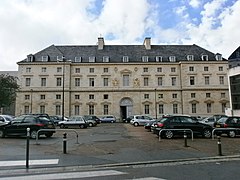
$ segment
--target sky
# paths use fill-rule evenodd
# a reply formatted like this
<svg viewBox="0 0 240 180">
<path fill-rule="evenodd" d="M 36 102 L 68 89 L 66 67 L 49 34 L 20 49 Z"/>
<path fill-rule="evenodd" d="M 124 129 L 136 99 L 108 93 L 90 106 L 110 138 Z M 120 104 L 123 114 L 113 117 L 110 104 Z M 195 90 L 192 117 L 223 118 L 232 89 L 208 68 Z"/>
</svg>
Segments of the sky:
<svg viewBox="0 0 240 180">
<path fill-rule="evenodd" d="M 18 71 L 17 63 L 25 58 L 30 54 L 34 54 L 51 45 L 96 45 L 98 37 L 103 37 L 106 45 L 129 45 L 133 44 L 142 45 L 145 37 L 151 37 L 151 41 L 153 45 L 171 44 L 184 45 L 196 44 L 214 53 L 221 53 L 226 60 L 230 56 L 232 52 L 240 46 L 240 0 L 0 0 L 0 71 Z"/>
</svg>

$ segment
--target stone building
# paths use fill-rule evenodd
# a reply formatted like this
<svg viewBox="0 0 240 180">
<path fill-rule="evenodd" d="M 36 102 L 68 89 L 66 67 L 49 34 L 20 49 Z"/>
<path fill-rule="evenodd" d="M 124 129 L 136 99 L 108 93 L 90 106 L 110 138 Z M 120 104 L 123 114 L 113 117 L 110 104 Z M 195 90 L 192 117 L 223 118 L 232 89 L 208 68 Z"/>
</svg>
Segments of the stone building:
<svg viewBox="0 0 240 180">
<path fill-rule="evenodd" d="M 104 115 L 114 115 L 118 118 L 121 119 L 134 114 L 143 114 L 152 116 L 157 118 L 164 114 L 188 114 L 196 116 L 209 116 L 215 114 L 224 114 L 225 108 L 229 106 L 228 80 L 227 76 L 228 61 L 219 54 L 215 54 L 196 45 L 151 45 L 151 38 L 145 38 L 143 45 L 105 45 L 104 40 L 101 36 L 98 40 L 97 45 L 81 46 L 60 46 L 52 45 L 34 54 L 28 55 L 26 59 L 18 62 L 19 68 L 19 76 L 21 89 L 18 94 L 16 102 L 16 114 L 31 113 L 47 113 L 51 115 L 60 115 L 64 114 L 66 116 L 92 114 L 99 116 Z"/>
</svg>

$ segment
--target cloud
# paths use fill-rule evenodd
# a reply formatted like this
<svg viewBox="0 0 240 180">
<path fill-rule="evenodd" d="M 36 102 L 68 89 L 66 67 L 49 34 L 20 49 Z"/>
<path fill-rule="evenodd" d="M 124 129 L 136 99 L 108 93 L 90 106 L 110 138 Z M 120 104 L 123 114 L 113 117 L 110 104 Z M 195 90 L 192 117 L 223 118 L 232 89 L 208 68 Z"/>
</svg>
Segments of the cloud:
<svg viewBox="0 0 240 180">
<path fill-rule="evenodd" d="M 190 0 L 189 3 L 189 5 L 193 7 L 194 8 L 198 8 L 200 6 L 201 2 L 200 0 Z"/>
</svg>

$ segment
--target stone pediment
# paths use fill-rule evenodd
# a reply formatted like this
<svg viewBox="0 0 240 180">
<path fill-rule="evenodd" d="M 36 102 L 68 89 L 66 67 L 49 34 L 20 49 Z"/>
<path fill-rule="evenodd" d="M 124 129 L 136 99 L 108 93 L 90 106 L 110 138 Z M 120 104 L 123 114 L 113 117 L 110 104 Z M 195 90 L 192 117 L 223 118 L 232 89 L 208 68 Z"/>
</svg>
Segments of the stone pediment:
<svg viewBox="0 0 240 180">
<path fill-rule="evenodd" d="M 123 70 L 119 72 L 122 74 L 131 74 L 133 72 L 131 70 L 127 69 L 123 69 Z"/>
</svg>

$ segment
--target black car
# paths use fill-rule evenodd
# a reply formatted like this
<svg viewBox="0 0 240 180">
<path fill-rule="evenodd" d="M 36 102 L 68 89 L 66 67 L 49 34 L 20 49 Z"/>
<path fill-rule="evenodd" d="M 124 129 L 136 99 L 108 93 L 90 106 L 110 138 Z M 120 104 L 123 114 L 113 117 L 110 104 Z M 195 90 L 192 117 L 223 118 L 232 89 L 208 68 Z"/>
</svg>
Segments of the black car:
<svg viewBox="0 0 240 180">
<path fill-rule="evenodd" d="M 226 134 L 230 137 L 235 137 L 236 135 L 240 135 L 240 117 L 236 116 L 231 116 L 233 117 L 223 117 L 218 120 L 218 121 L 213 124 L 213 125 L 216 129 L 215 128 L 215 132 L 217 135 Z M 221 128 L 221 130 L 219 130 L 216 128 Z"/>
<path fill-rule="evenodd" d="M 89 120 L 93 120 L 97 122 L 98 125 L 99 123 L 100 125 L 101 121 L 97 116 L 93 115 L 84 115 L 84 117 L 83 115 L 84 119 L 88 121 Z"/>
<path fill-rule="evenodd" d="M 171 116 L 166 116 L 156 123 L 152 129 L 158 135 L 160 130 L 163 129 L 170 129 L 162 131 L 161 136 L 165 137 L 166 138 L 172 138 L 176 135 L 183 135 L 184 131 L 184 129 L 188 129 L 192 130 L 194 135 L 200 135 L 206 138 L 210 138 L 212 133 L 212 127 L 209 125 L 201 123 L 195 120 L 190 116 L 179 115 L 175 115 Z M 181 129 L 179 130 L 173 130 L 175 129 Z M 189 133 L 189 131 L 186 131 L 186 133 Z"/>
<path fill-rule="evenodd" d="M 26 136 L 27 134 L 27 128 L 30 128 L 30 137 L 32 138 L 36 138 L 38 130 L 43 129 L 52 129 L 52 131 L 39 131 L 38 136 L 39 134 L 39 136 L 43 134 L 47 137 L 51 137 L 55 131 L 55 127 L 54 123 L 45 117 L 40 116 L 36 115 L 24 115 L 22 116 L 14 119 L 14 120 L 7 124 L 2 126 L 0 126 L 0 137 L 11 136 L 9 135 L 20 136 Z"/>
</svg>

